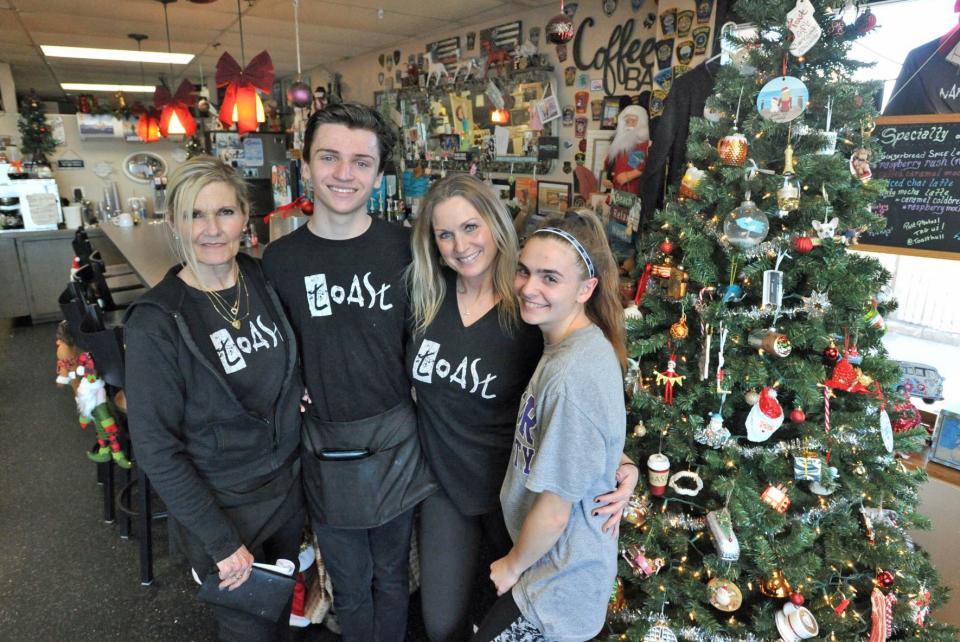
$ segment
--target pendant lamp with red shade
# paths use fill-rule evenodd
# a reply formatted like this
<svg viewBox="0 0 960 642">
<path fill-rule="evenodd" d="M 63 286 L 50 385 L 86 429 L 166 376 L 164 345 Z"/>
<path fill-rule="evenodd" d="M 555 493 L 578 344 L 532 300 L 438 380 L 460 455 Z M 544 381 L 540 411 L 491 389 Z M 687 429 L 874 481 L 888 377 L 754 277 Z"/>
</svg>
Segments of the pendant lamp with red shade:
<svg viewBox="0 0 960 642">
<path fill-rule="evenodd" d="M 249 64 L 245 64 L 243 27 L 240 0 L 237 0 L 237 7 L 241 49 L 241 65 L 226 51 L 219 59 L 216 66 L 216 83 L 218 88 L 226 87 L 225 95 L 219 111 L 219 118 L 225 126 L 230 127 L 236 122 L 239 134 L 256 131 L 260 123 L 266 120 L 263 103 L 257 91 L 269 94 L 274 78 L 274 67 L 268 51 L 262 51 L 253 58 Z"/>
</svg>

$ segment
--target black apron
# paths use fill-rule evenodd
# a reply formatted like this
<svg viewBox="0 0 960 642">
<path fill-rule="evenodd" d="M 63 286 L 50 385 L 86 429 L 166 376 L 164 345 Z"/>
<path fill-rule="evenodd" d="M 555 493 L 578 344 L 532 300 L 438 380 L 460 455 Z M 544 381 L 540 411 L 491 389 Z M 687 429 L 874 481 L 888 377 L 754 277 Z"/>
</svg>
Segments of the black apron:
<svg viewBox="0 0 960 642">
<path fill-rule="evenodd" d="M 301 456 L 303 464 L 304 487 L 311 518 L 323 525 L 342 528 L 373 528 L 386 523 L 414 506 L 436 490 L 437 486 L 433 480 L 421 451 L 418 437 L 416 412 L 411 400 L 407 400 L 376 416 L 353 421 L 335 422 L 321 421 L 309 409 L 304 415 Z"/>
</svg>

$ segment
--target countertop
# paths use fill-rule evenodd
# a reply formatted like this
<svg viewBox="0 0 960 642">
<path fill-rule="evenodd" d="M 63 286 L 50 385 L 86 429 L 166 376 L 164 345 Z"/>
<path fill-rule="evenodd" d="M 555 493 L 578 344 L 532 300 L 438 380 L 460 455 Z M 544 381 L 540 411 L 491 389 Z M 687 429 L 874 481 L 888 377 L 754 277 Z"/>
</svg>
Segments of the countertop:
<svg viewBox="0 0 960 642">
<path fill-rule="evenodd" d="M 159 283 L 171 267 L 179 262 L 173 247 L 166 223 L 161 220 L 145 220 L 131 227 L 120 227 L 108 222 L 101 224 L 99 228 L 117 248 L 143 283 L 152 288 Z M 263 245 L 252 248 L 244 248 L 241 250 L 257 258 L 262 256 Z"/>
</svg>

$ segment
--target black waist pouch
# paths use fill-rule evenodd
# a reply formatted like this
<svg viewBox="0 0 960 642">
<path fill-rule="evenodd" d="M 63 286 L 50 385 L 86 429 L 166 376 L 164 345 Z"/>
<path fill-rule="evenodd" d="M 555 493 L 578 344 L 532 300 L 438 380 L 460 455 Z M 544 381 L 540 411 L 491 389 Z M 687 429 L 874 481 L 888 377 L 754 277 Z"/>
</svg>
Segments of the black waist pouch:
<svg viewBox="0 0 960 642">
<path fill-rule="evenodd" d="M 415 410 L 411 401 L 407 400 L 377 416 L 348 422 L 328 422 L 319 420 L 308 410 L 304 416 L 302 448 L 302 468 L 305 492 L 311 517 L 324 525 L 345 528 L 372 528 L 383 524 L 414 506 L 436 489 L 420 448 Z"/>
</svg>

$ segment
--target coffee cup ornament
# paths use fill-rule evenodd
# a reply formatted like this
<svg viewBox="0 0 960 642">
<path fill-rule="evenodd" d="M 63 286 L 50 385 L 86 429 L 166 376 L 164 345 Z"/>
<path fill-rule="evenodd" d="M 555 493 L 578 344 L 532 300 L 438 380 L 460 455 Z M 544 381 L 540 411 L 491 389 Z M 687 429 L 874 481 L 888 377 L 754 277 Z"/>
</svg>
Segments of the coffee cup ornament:
<svg viewBox="0 0 960 642">
<path fill-rule="evenodd" d="M 796 605 L 791 602 L 787 602 L 781 611 L 775 614 L 775 622 L 779 633 L 784 642 L 795 642 L 816 637 L 819 632 L 819 626 L 813 614 L 805 607 Z"/>
<path fill-rule="evenodd" d="M 648 457 L 647 464 L 649 485 L 651 495 L 656 496 L 662 496 L 664 493 L 669 480 L 670 462 L 668 458 L 661 453 L 654 453 Z"/>
<path fill-rule="evenodd" d="M 696 192 L 697 187 L 705 175 L 705 172 L 697 168 L 691 164 L 687 168 L 681 182 L 679 193 L 680 198 L 688 198 L 694 200 L 700 200 Z"/>
</svg>

